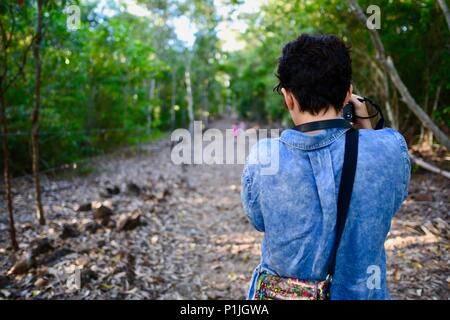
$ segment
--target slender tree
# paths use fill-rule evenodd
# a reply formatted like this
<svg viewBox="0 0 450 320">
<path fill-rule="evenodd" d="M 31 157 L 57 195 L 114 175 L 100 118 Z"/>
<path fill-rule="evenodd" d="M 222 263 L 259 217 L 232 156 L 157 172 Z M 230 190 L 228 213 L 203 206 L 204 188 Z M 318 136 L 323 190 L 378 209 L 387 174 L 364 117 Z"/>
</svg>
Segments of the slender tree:
<svg viewBox="0 0 450 320">
<path fill-rule="evenodd" d="M 176 70 L 177 69 L 173 68 L 171 78 L 172 81 L 171 86 L 171 97 L 170 116 L 171 128 L 173 129 L 175 128 L 176 118 L 175 110 L 176 96 L 176 92 Z"/>
<path fill-rule="evenodd" d="M 41 65 L 40 48 L 42 41 L 42 20 L 43 0 L 37 0 L 37 7 L 38 13 L 37 18 L 36 35 L 33 47 L 33 55 L 35 62 L 35 99 L 32 114 L 32 134 L 31 139 L 32 143 L 32 166 L 35 188 L 36 214 L 39 224 L 45 225 L 45 219 L 44 210 L 42 204 L 39 171 L 39 114 L 41 103 Z"/>
<path fill-rule="evenodd" d="M 12 39 L 12 32 L 14 29 L 14 19 L 11 20 L 12 24 L 10 35 L 8 38 L 5 28 L 1 19 L 0 20 L 0 32 L 2 47 L 2 67 L 3 71 L 0 77 L 0 121 L 2 137 L 3 165 L 4 169 L 3 173 L 4 177 L 5 195 L 5 201 L 7 206 L 9 218 L 9 228 L 11 244 L 13 249 L 17 251 L 18 247 L 16 237 L 16 233 L 14 221 L 11 187 L 11 179 L 9 169 L 9 157 L 8 134 L 8 130 L 6 114 L 5 94 L 7 89 L 8 63 L 8 55 L 7 51 Z"/>
<path fill-rule="evenodd" d="M 189 129 L 192 133 L 193 132 L 194 126 L 194 109 L 193 98 L 191 81 L 190 66 L 188 66 L 185 72 L 185 79 L 187 94 L 188 109 L 189 125 Z"/>
<path fill-rule="evenodd" d="M 0 21 L 0 35 L 1 45 L 0 64 L 1 68 L 0 75 L 0 121 L 2 140 L 3 164 L 3 170 L 5 193 L 5 200 L 8 212 L 9 222 L 9 229 L 11 245 L 14 250 L 18 249 L 15 227 L 11 177 L 9 162 L 8 121 L 6 111 L 7 107 L 6 98 L 6 94 L 13 84 L 17 81 L 19 77 L 23 75 L 25 66 L 27 61 L 28 53 L 33 43 L 33 39 L 26 45 L 21 53 L 21 57 L 17 63 L 17 69 L 15 72 L 9 68 L 9 61 L 10 47 L 12 46 L 13 38 L 17 30 L 17 22 L 13 4 L 9 4 L 5 7 L 8 13 L 9 25 L 9 29 L 7 29 L 1 18 Z"/>
<path fill-rule="evenodd" d="M 147 111 L 147 133 L 149 133 L 151 132 L 152 122 L 152 117 L 154 98 L 155 98 L 156 80 L 153 78 L 151 78 L 149 82 L 149 103 Z"/>
<path fill-rule="evenodd" d="M 11 186 L 11 178 L 9 168 L 9 157 L 8 134 L 8 129 L 7 125 L 6 112 L 5 113 L 6 106 L 3 91 L 0 94 L 0 121 L 2 137 L 3 164 L 4 168 L 3 174 L 4 176 L 5 196 L 5 200 L 7 207 L 9 219 L 9 231 L 10 235 L 11 245 L 14 250 L 18 250 L 18 245 L 16 237 L 16 233 L 14 219 Z M 0 79 L 0 87 L 2 84 L 2 79 Z"/>
</svg>

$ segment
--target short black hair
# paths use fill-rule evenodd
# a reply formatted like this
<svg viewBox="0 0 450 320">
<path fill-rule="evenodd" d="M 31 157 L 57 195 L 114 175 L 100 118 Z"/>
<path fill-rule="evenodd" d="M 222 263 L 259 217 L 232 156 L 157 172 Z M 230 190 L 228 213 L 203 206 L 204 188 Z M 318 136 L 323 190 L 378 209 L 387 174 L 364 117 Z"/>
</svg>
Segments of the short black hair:
<svg viewBox="0 0 450 320">
<path fill-rule="evenodd" d="M 279 80 L 279 84 L 273 89 L 280 93 L 282 88 L 284 88 L 292 93 L 300 104 L 301 111 L 316 114 L 323 110 L 326 111 L 330 106 L 335 108 L 338 113 L 342 109 L 344 100 L 351 83 L 352 71 L 350 53 L 350 47 L 345 44 L 341 39 L 333 35 L 316 35 L 302 34 L 296 39 L 286 44 L 283 48 L 281 57 L 279 59 L 278 67 L 276 76 Z"/>
</svg>

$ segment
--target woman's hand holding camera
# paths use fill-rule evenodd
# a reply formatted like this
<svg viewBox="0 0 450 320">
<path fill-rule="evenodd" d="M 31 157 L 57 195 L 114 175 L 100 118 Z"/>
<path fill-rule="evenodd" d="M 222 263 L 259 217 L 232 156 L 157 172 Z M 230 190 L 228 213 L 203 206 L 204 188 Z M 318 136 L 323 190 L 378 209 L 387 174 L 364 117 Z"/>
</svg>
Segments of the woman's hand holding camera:
<svg viewBox="0 0 450 320">
<path fill-rule="evenodd" d="M 365 103 L 360 101 L 359 99 L 363 100 L 363 98 L 362 97 L 355 94 L 352 94 L 349 101 L 353 104 L 355 112 L 356 117 L 355 118 L 355 127 L 359 129 L 373 129 L 372 126 L 370 119 L 362 119 L 358 117 L 367 117 L 369 116 L 366 105 Z"/>
</svg>

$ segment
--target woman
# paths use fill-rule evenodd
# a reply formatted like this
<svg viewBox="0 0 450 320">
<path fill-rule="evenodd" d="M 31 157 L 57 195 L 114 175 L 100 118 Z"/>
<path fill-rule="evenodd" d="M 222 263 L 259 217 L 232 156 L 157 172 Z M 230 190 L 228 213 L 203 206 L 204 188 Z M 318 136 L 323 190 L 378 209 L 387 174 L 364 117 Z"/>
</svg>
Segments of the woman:
<svg viewBox="0 0 450 320">
<path fill-rule="evenodd" d="M 386 282 L 386 261 L 384 245 L 392 217 L 406 198 L 410 176 L 410 164 L 405 141 L 401 134 L 389 128 L 374 131 L 369 120 L 357 118 L 367 116 L 366 106 L 352 91 L 351 78 L 352 72 L 349 48 L 337 37 L 329 35 L 315 36 L 304 34 L 285 45 L 279 60 L 277 74 L 279 81 L 277 89 L 282 95 L 288 111 L 296 128 L 306 123 L 334 119 L 342 119 L 342 109 L 349 101 L 354 106 L 358 139 L 357 163 L 347 215 L 340 240 L 336 239 L 337 225 L 337 202 L 344 158 L 344 149 L 348 128 L 330 128 L 305 132 L 293 129 L 284 130 L 279 139 L 263 139 L 253 148 L 247 160 L 242 177 L 242 200 L 244 209 L 252 225 L 259 231 L 264 232 L 261 259 L 253 274 L 248 295 L 250 299 L 390 299 Z M 273 174 L 264 174 L 257 160 L 262 154 L 278 162 L 278 171 Z"/>
</svg>

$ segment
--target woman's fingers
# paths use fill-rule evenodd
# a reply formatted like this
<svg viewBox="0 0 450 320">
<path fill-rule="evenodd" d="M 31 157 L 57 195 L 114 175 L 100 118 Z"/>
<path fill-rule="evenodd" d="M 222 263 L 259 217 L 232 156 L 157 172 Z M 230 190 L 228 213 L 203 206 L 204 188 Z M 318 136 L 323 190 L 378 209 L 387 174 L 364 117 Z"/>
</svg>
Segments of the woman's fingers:
<svg viewBox="0 0 450 320">
<path fill-rule="evenodd" d="M 360 96 L 355 94 L 352 94 L 351 98 L 350 96 L 350 102 L 352 102 L 352 103 L 356 109 L 357 109 L 364 107 L 365 109 L 365 103 L 360 101 L 361 100 L 363 100 L 364 99 Z"/>
<path fill-rule="evenodd" d="M 358 95 L 352 94 L 350 100 L 354 106 L 356 116 L 357 116 L 355 124 L 357 128 L 364 129 L 372 129 L 372 125 L 371 124 L 370 119 L 363 119 L 357 117 L 367 117 L 369 116 L 366 105 L 365 103 L 360 101 L 359 99 L 363 99 L 362 97 Z"/>
</svg>

